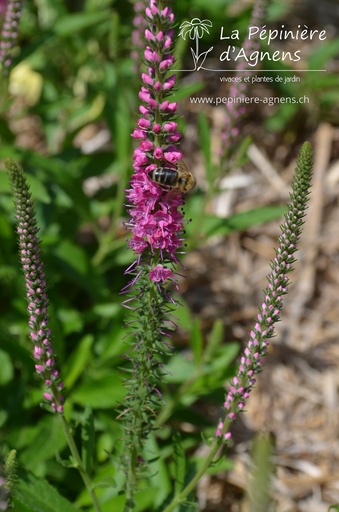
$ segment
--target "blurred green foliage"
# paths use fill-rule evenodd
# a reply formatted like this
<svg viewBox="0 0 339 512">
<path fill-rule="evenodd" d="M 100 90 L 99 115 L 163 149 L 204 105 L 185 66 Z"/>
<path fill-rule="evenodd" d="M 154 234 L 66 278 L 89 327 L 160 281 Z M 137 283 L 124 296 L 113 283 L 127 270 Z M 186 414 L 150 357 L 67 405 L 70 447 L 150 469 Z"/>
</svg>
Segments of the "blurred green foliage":
<svg viewBox="0 0 339 512">
<path fill-rule="evenodd" d="M 78 443 L 88 421 L 88 406 L 94 411 L 93 429 L 96 433 L 95 449 L 92 445 L 88 455 L 104 511 L 122 511 L 124 475 L 119 470 L 118 454 L 122 435 L 115 408 L 124 398 L 123 375 L 126 330 L 120 292 L 127 281 L 124 271 L 134 258 L 126 248 L 126 234 L 121 223 L 125 217 L 124 196 L 132 169 L 132 133 L 137 118 L 139 77 L 130 55 L 133 7 L 128 1 L 100 0 L 36 0 L 25 2 L 20 30 L 20 49 L 15 56 L 9 84 L 10 96 L 2 95 L 0 110 L 0 160 L 10 156 L 20 161 L 25 170 L 36 205 L 49 291 L 51 324 L 58 358 L 67 389 L 66 416 L 72 419 Z M 15 495 L 15 510 L 19 512 L 71 511 L 91 506 L 77 473 L 57 461 L 68 457 L 68 451 L 57 418 L 39 409 L 41 386 L 35 377 L 31 343 L 28 339 L 25 292 L 18 259 L 13 206 L 7 176 L 0 172 L 0 387 L 0 441 L 3 454 L 14 448 L 18 451 L 19 481 Z M 139 510 L 158 510 L 171 494 L 174 474 L 185 480 L 199 460 L 187 465 L 184 454 L 199 446 L 202 431 L 206 438 L 214 435 L 215 428 L 199 405 L 200 399 L 216 408 L 223 402 L 225 381 L 232 375 L 232 363 L 238 351 L 236 343 L 226 343 L 222 322 L 218 319 L 207 336 L 186 305 L 176 311 L 185 339 L 185 350 L 179 350 L 170 361 L 162 392 L 166 401 L 157 423 L 164 428 L 148 442 L 151 482 L 142 482 L 137 498 Z M 281 216 L 282 206 L 271 206 L 237 214 L 227 219 L 204 214 L 204 205 L 210 197 L 198 190 L 185 207 L 188 217 L 195 219 L 187 228 L 191 247 L 202 245 L 210 236 L 227 234 Z M 196 17 L 227 21 L 231 28 L 245 27 L 251 13 L 246 7 L 226 17 L 234 0 L 177 0 L 172 3 L 179 21 Z M 202 113 L 199 120 L 201 149 L 206 165 L 206 179 L 212 191 L 218 171 L 211 164 L 211 137 L 208 124 Z M 302 85 L 317 94 L 322 90 L 320 105 L 330 106 L 338 100 L 332 75 Z M 281 131 L 299 112 L 300 104 L 287 114 L 281 107 L 267 122 L 269 126 Z M 321 66 L 338 51 L 338 41 L 333 41 L 311 55 L 310 66 Z M 205 87 L 200 79 L 178 90 L 176 99 L 184 98 Z M 193 426 L 181 433 L 173 449 L 171 425 L 178 425 L 186 421 Z M 284 2 L 272 3 L 271 17 L 281 12 Z M 291 94 L 286 86 L 278 94 Z M 181 119 L 181 128 L 185 130 L 185 119 Z M 218 470 L 229 464 L 224 460 Z M 87 443 L 93 435 L 87 432 Z"/>
</svg>

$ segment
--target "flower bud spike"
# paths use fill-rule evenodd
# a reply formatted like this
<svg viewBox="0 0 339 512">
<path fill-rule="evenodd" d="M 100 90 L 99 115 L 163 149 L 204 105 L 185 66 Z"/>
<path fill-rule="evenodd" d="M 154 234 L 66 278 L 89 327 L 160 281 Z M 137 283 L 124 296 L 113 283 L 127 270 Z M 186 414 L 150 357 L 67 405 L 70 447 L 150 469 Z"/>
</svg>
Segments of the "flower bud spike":
<svg viewBox="0 0 339 512">
<path fill-rule="evenodd" d="M 47 310 L 48 306 L 47 289 L 43 264 L 41 257 L 40 241 L 37 235 L 38 230 L 36 224 L 35 212 L 30 193 L 23 171 L 18 164 L 11 159 L 7 159 L 5 163 L 9 176 L 13 192 L 18 221 L 17 228 L 19 247 L 26 252 L 24 273 L 27 290 L 28 306 L 30 337 L 34 343 L 33 358 L 40 363 L 35 365 L 36 372 L 44 381 L 50 383 L 49 392 L 44 394 L 45 402 L 51 407 L 51 396 L 56 406 L 52 408 L 53 412 L 63 414 L 63 399 L 61 393 L 62 385 L 53 355 L 51 331 L 48 326 L 49 320 Z"/>
<path fill-rule="evenodd" d="M 253 375 L 262 372 L 263 358 L 267 352 L 268 342 L 274 335 L 274 324 L 279 321 L 283 305 L 281 298 L 281 280 L 287 281 L 286 273 L 293 271 L 292 264 L 287 270 L 283 260 L 296 251 L 296 245 L 300 238 L 310 190 L 313 164 L 312 159 L 312 147 L 307 141 L 301 148 L 297 161 L 294 179 L 292 185 L 292 191 L 284 223 L 280 226 L 281 234 L 278 240 L 279 245 L 276 254 L 275 263 L 271 262 L 272 271 L 267 277 L 268 284 L 264 292 L 265 301 L 260 308 L 254 328 L 250 333 L 250 338 L 247 343 L 240 358 L 236 375 L 232 380 L 227 398 L 224 404 L 226 412 L 226 418 L 222 429 L 218 428 L 216 432 L 216 437 L 221 437 L 229 428 L 231 422 L 235 419 L 236 413 L 244 411 L 245 403 L 255 383 Z M 267 316 L 270 311 L 274 312 L 273 316 Z M 227 443 L 229 438 L 224 437 Z M 293 244 L 289 243 L 293 238 Z M 286 286 L 284 293 L 288 291 Z"/>
</svg>

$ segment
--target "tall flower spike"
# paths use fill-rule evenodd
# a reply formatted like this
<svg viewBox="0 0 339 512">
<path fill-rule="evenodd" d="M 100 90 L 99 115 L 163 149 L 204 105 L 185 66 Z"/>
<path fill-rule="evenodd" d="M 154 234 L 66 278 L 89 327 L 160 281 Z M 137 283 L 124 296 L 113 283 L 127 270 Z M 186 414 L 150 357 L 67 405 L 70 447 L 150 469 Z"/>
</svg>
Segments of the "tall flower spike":
<svg viewBox="0 0 339 512">
<path fill-rule="evenodd" d="M 265 299 L 259 311 L 255 325 L 239 362 L 235 377 L 231 380 L 228 394 L 224 404 L 225 414 L 223 421 L 219 422 L 216 432 L 216 436 L 207 455 L 197 472 L 184 488 L 175 495 L 170 503 L 164 508 L 162 512 L 172 512 L 182 505 L 216 458 L 222 444 L 229 444 L 232 437 L 229 428 L 237 413 L 243 412 L 246 402 L 255 383 L 255 375 L 262 371 L 262 360 L 267 351 L 268 341 L 274 334 L 274 324 L 280 320 L 280 313 L 282 309 L 282 297 L 287 293 L 288 283 L 287 274 L 293 270 L 292 266 L 295 261 L 294 255 L 301 234 L 303 222 L 307 205 L 312 173 L 312 149 L 310 143 L 304 143 L 299 154 L 292 189 L 291 200 L 288 206 L 288 211 L 285 217 L 285 221 L 281 226 L 282 233 L 279 239 L 279 243 L 275 258 L 271 263 L 272 272 L 267 277 L 268 285 L 264 292 Z"/>
<path fill-rule="evenodd" d="M 147 24 L 144 34 L 145 45 L 144 58 L 147 69 L 141 76 L 142 84 L 139 94 L 140 101 L 140 118 L 132 135 L 139 143 L 134 152 L 134 172 L 131 178 L 131 188 L 126 191 L 130 219 L 126 226 L 132 233 L 128 246 L 135 252 L 136 262 L 125 272 L 133 277 L 122 292 L 130 295 L 124 303 L 135 319 L 128 323 L 136 328 L 133 333 L 133 350 L 129 351 L 128 358 L 134 367 L 126 384 L 128 391 L 125 401 L 125 410 L 121 416 L 124 420 L 126 436 L 127 502 L 132 504 L 136 478 L 140 471 L 143 443 L 150 431 L 162 399 L 158 386 L 165 372 L 163 365 L 171 349 L 164 339 L 171 327 L 168 316 L 175 301 L 170 296 L 167 285 L 175 280 L 175 268 L 183 240 L 183 215 L 180 209 L 184 202 L 180 191 L 159 185 L 154 172 L 175 177 L 182 154 L 178 147 L 181 136 L 174 118 L 178 104 L 167 97 L 172 94 L 176 79 L 170 70 L 173 63 L 172 46 L 174 15 L 165 0 L 150 0 L 144 4 L 143 16 Z"/>
<path fill-rule="evenodd" d="M 1 29 L 0 40 L 0 64 L 3 68 L 3 74 L 7 74 L 8 69 L 11 63 L 11 57 L 12 51 L 16 43 L 18 35 L 18 26 L 21 16 L 22 0 L 0 0 L 0 25 Z"/>
<path fill-rule="evenodd" d="M 285 221 L 281 226 L 281 234 L 278 240 L 278 247 L 275 258 L 270 264 L 272 271 L 267 277 L 268 285 L 264 291 L 265 298 L 259 310 L 254 328 L 250 333 L 250 336 L 239 363 L 236 375 L 231 382 L 224 406 L 226 410 L 225 420 L 219 424 L 216 435 L 223 438 L 226 442 L 230 440 L 231 435 L 228 429 L 231 422 L 235 419 L 236 413 L 243 411 L 247 399 L 256 381 L 255 376 L 262 371 L 263 358 L 266 354 L 269 341 L 274 335 L 274 324 L 280 320 L 280 315 L 283 308 L 283 296 L 287 294 L 289 282 L 287 274 L 293 270 L 293 265 L 296 260 L 294 256 L 301 233 L 307 204 L 312 174 L 312 149 L 310 144 L 306 142 L 302 147 L 298 156 L 294 180 L 292 184 L 292 192 L 285 217 Z"/>
<path fill-rule="evenodd" d="M 47 288 L 44 271 L 43 263 L 41 259 L 40 241 L 37 236 L 38 230 L 36 223 L 34 208 L 28 186 L 22 170 L 17 163 L 9 158 L 5 164 L 8 171 L 13 192 L 16 210 L 17 228 L 21 258 L 21 262 L 26 284 L 29 319 L 30 337 L 34 345 L 34 351 L 33 356 L 36 362 L 35 369 L 40 378 L 44 379 L 47 389 L 43 396 L 54 412 L 63 413 L 63 398 L 60 394 L 63 388 L 63 384 L 60 379 L 59 373 L 57 369 L 51 341 L 52 337 L 49 326 Z"/>
</svg>

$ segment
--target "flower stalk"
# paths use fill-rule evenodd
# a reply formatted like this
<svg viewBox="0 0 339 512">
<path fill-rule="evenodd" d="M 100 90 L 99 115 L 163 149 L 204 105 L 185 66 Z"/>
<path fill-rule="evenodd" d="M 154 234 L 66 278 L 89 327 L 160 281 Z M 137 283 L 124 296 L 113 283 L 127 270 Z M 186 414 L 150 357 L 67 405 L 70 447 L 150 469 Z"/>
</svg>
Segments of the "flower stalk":
<svg viewBox="0 0 339 512">
<path fill-rule="evenodd" d="M 52 346 L 52 335 L 49 326 L 47 289 L 43 263 L 41 257 L 40 241 L 37 235 L 38 231 L 33 204 L 31 200 L 30 192 L 21 168 L 13 160 L 7 159 L 6 165 L 9 175 L 15 202 L 17 225 L 17 230 L 22 267 L 25 279 L 29 319 L 30 337 L 34 344 L 35 369 L 38 376 L 45 381 L 46 389 L 43 395 L 45 403 L 54 413 L 63 414 L 63 396 L 61 395 L 63 388 Z"/>
<path fill-rule="evenodd" d="M 250 333 L 250 337 L 239 361 L 235 377 L 232 379 L 224 405 L 225 411 L 224 419 L 220 422 L 216 431 L 216 436 L 211 446 L 210 451 L 199 471 L 188 484 L 172 501 L 164 510 L 164 512 L 171 512 L 180 504 L 184 502 L 189 493 L 193 490 L 212 462 L 224 443 L 228 445 L 232 439 L 230 428 L 237 414 L 244 411 L 245 405 L 256 382 L 256 377 L 263 369 L 263 357 L 266 355 L 269 341 L 274 335 L 274 326 L 280 319 L 280 315 L 283 308 L 283 296 L 288 293 L 289 280 L 287 276 L 293 269 L 293 265 L 296 261 L 295 254 L 302 230 L 311 182 L 313 162 L 311 145 L 307 142 L 302 145 L 297 161 L 288 210 L 285 216 L 285 222 L 280 226 L 281 230 L 275 257 L 270 263 L 271 271 L 267 278 L 268 284 L 264 292 L 265 299 L 259 310 L 254 328 Z"/>
<path fill-rule="evenodd" d="M 72 455 L 74 467 L 77 468 L 90 495 L 95 511 L 101 512 L 101 508 L 89 476 L 86 471 L 75 443 L 70 427 L 63 414 L 63 406 L 64 398 L 61 393 L 63 389 L 63 384 L 56 366 L 56 361 L 52 345 L 52 335 L 49 325 L 47 287 L 40 247 L 40 241 L 37 235 L 38 231 L 34 208 L 31 198 L 30 191 L 22 170 L 18 164 L 11 159 L 7 159 L 5 163 L 9 176 L 13 192 L 16 211 L 17 229 L 22 267 L 26 283 L 29 319 L 30 337 L 34 344 L 33 356 L 36 362 L 35 367 L 38 376 L 44 380 L 47 389 L 43 394 L 44 401 L 42 405 L 57 414 Z"/>
<path fill-rule="evenodd" d="M 183 215 L 181 208 L 184 203 L 182 195 L 175 187 L 164 186 L 152 177 L 155 171 L 162 169 L 174 177 L 183 154 L 177 147 L 181 138 L 175 119 L 178 104 L 168 99 L 175 86 L 176 76 L 169 73 L 174 61 L 172 53 L 174 15 L 165 0 L 150 0 L 145 3 L 142 15 L 147 25 L 144 34 L 146 46 L 143 57 L 148 71 L 141 74 L 142 84 L 139 96 L 141 103 L 139 107 L 140 117 L 136 128 L 131 135 L 138 141 L 133 157 L 134 163 L 130 189 L 126 191 L 130 220 L 125 224 L 132 234 L 128 244 L 137 259 L 125 273 L 131 275 L 131 282 L 121 291 L 129 295 L 123 304 L 131 313 L 132 320 L 128 323 L 133 329 L 133 339 L 127 356 L 132 366 L 129 377 L 126 381 L 127 394 L 124 405 L 125 409 L 120 416 L 124 421 L 125 438 L 126 498 L 125 511 L 133 510 L 137 480 L 146 463 L 142 454 L 145 440 L 153 428 L 157 410 L 162 403 L 162 398 L 157 386 L 166 372 L 163 366 L 172 349 L 164 339 L 173 328 L 170 316 L 175 303 L 170 294 L 168 287 L 170 283 L 176 283 L 175 270 L 183 240 Z"/>
</svg>

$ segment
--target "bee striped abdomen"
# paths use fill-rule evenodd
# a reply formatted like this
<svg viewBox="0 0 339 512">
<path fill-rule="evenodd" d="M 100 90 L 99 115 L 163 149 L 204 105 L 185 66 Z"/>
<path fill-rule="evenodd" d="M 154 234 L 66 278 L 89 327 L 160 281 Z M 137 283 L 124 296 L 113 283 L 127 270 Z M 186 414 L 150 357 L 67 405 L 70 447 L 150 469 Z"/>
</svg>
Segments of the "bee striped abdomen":
<svg viewBox="0 0 339 512">
<path fill-rule="evenodd" d="M 178 174 L 176 170 L 171 168 L 159 167 L 149 173 L 149 177 L 156 183 L 161 186 L 170 187 L 171 187 L 175 186 L 177 179 Z"/>
</svg>

